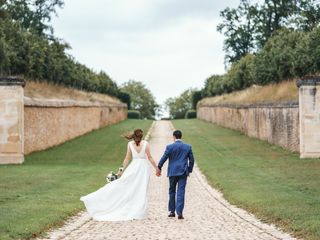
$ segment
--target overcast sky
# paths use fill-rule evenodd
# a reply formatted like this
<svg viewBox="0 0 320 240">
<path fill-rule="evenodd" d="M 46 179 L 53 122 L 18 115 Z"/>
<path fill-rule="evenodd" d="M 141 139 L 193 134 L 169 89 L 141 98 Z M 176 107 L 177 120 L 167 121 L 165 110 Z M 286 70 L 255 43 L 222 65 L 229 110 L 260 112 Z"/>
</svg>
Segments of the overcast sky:
<svg viewBox="0 0 320 240">
<path fill-rule="evenodd" d="M 177 96 L 183 91 L 191 87 L 202 88 L 205 79 L 211 75 L 224 73 L 224 67 L 223 36 L 215 30 L 220 21 L 219 12 L 228 6 L 236 7 L 240 0 L 226 0 L 222 1 L 206 0 L 92 0 L 88 1 L 70 0 L 65 0 L 65 5 L 63 9 L 58 10 L 58 17 L 52 20 L 56 36 L 62 38 L 72 46 L 71 54 L 80 62 L 97 71 L 103 70 L 115 81 L 120 85 L 130 79 L 141 81 L 150 89 L 159 103 L 163 103 L 167 98 Z"/>
</svg>

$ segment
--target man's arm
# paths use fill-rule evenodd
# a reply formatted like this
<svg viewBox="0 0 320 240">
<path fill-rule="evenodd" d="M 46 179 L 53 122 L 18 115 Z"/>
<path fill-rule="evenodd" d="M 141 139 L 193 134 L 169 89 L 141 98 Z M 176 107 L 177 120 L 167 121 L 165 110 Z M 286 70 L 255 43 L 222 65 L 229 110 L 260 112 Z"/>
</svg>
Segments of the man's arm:
<svg viewBox="0 0 320 240">
<path fill-rule="evenodd" d="M 169 151 L 168 146 L 167 146 L 165 151 L 158 164 L 158 168 L 161 170 L 162 167 L 164 163 L 165 163 L 169 156 Z"/>
<path fill-rule="evenodd" d="M 190 145 L 190 149 L 188 157 L 189 161 L 189 164 L 188 169 L 189 173 L 191 173 L 193 169 L 194 163 L 194 158 L 192 150 L 192 148 Z"/>
</svg>

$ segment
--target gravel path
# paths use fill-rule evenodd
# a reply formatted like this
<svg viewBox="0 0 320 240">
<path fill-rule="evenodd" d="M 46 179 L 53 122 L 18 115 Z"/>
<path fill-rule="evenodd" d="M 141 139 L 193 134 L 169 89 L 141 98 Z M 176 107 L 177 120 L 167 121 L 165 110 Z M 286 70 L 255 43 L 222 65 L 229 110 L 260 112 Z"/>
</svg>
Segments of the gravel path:
<svg viewBox="0 0 320 240">
<path fill-rule="evenodd" d="M 227 240 L 264 239 L 268 240 L 283 239 L 295 239 L 288 234 L 282 232 L 271 225 L 264 224 L 252 215 L 243 210 L 229 204 L 223 197 L 221 193 L 210 187 L 196 166 L 195 169 L 188 181 L 186 195 L 186 203 L 184 213 L 185 220 L 172 219 L 168 219 L 167 214 L 168 184 L 168 180 L 166 176 L 166 169 L 164 169 L 161 179 L 152 174 L 150 181 L 149 196 L 149 214 L 147 219 L 122 222 L 97 222 L 90 219 L 85 211 L 81 213 L 71 219 L 61 228 L 48 233 L 47 239 L 95 239 L 93 240 L 106 239 L 120 240 L 127 239 L 181 239 L 185 240 L 190 239 L 216 239 Z M 170 122 L 166 121 L 157 121 L 152 129 L 150 142 L 153 155 L 157 162 L 162 154 L 166 145 L 172 141 L 171 133 L 172 126 Z"/>
</svg>

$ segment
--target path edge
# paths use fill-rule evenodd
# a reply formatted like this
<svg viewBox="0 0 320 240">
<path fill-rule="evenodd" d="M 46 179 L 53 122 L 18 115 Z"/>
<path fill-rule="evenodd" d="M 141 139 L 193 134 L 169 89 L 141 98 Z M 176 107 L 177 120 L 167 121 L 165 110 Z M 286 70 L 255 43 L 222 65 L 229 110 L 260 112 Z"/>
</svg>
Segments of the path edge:
<svg viewBox="0 0 320 240">
<path fill-rule="evenodd" d="M 209 194 L 211 196 L 225 208 L 233 215 L 240 218 L 245 221 L 249 224 L 257 228 L 264 233 L 270 235 L 270 236 L 280 240 L 283 239 L 289 240 L 294 239 L 298 239 L 293 236 L 289 233 L 286 232 L 272 223 L 263 223 L 261 219 L 260 219 L 252 213 L 245 210 L 235 205 L 231 204 L 228 200 L 224 198 L 223 194 L 224 193 L 210 185 L 209 181 L 208 181 L 206 176 L 204 175 L 195 161 L 193 175 L 197 178 L 201 185 Z M 170 125 L 172 130 L 176 129 L 175 128 L 171 120 Z"/>
<path fill-rule="evenodd" d="M 74 215 L 66 219 L 61 226 L 57 228 L 53 228 L 48 231 L 41 233 L 45 236 L 40 236 L 36 238 L 37 240 L 50 239 L 61 239 L 67 236 L 72 232 L 80 228 L 84 225 L 91 220 L 91 219 L 90 215 L 85 211 L 87 210 L 84 210 L 80 211 Z M 156 121 L 153 121 L 147 132 L 147 133 L 144 138 L 144 140 L 149 141 L 151 137 L 152 131 L 155 125 Z M 68 231 L 65 230 L 67 229 Z"/>
</svg>

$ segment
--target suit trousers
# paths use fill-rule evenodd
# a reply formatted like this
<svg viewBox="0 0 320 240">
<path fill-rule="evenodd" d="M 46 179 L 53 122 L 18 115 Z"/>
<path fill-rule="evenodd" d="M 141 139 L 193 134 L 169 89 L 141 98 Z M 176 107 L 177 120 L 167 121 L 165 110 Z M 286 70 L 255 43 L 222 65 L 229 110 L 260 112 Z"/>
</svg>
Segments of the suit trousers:
<svg viewBox="0 0 320 240">
<path fill-rule="evenodd" d="M 170 212 L 174 213 L 175 212 L 175 210 L 178 215 L 182 215 L 183 209 L 184 209 L 185 193 L 185 189 L 187 181 L 187 175 L 183 175 L 179 176 L 173 176 L 169 177 L 169 181 L 170 185 L 169 190 L 169 201 L 168 208 Z"/>
</svg>

